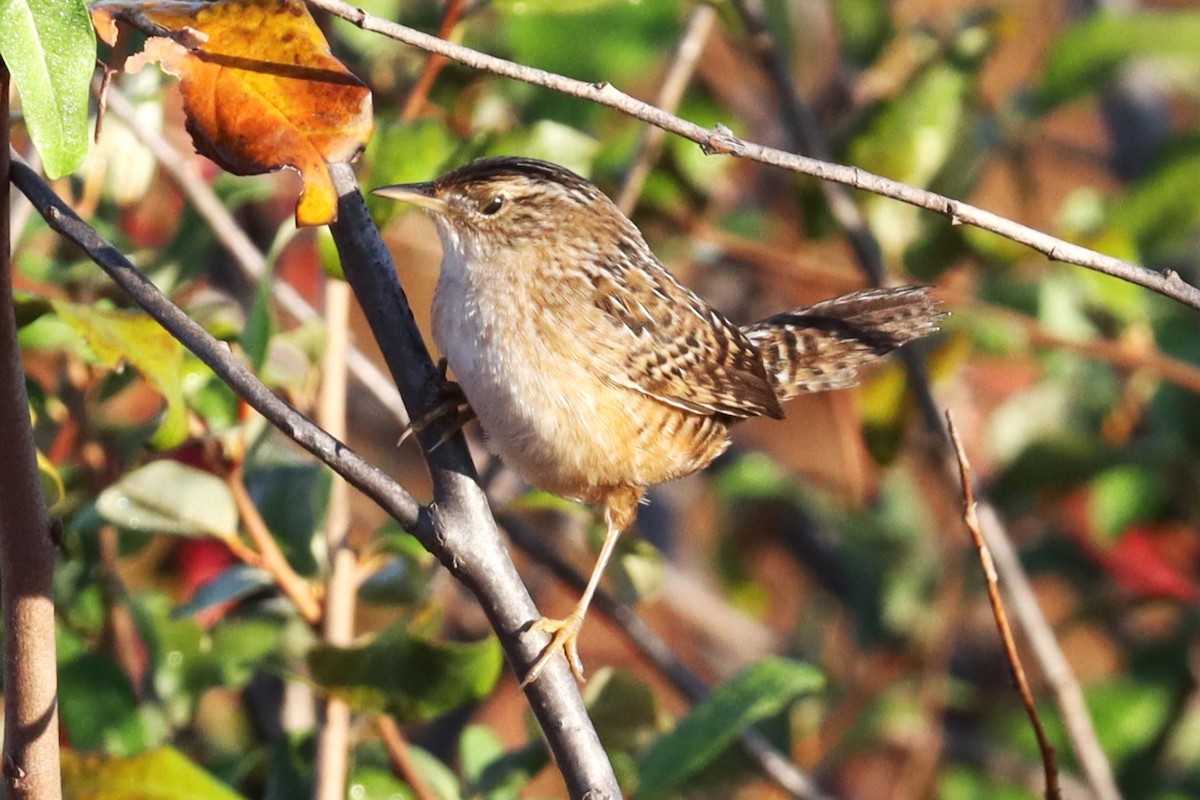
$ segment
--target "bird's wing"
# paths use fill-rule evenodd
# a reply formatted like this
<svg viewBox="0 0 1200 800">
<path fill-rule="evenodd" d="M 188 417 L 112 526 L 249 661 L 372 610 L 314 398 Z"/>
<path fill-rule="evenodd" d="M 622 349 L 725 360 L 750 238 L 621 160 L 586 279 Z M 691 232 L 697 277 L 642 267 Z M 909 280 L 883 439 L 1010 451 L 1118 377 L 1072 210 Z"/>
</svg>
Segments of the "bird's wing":
<svg viewBox="0 0 1200 800">
<path fill-rule="evenodd" d="M 607 330 L 598 332 L 618 346 L 612 357 L 605 359 L 610 372 L 604 377 L 615 384 L 629 388 L 668 404 L 696 414 L 721 414 L 737 418 L 760 416 L 782 418 L 783 414 L 760 353 L 739 328 L 678 282 L 657 261 L 647 248 L 640 255 L 645 257 L 624 260 L 614 271 L 612 263 L 590 275 L 593 303 L 603 312 L 600 317 Z M 653 262 L 654 269 L 639 265 Z"/>
</svg>

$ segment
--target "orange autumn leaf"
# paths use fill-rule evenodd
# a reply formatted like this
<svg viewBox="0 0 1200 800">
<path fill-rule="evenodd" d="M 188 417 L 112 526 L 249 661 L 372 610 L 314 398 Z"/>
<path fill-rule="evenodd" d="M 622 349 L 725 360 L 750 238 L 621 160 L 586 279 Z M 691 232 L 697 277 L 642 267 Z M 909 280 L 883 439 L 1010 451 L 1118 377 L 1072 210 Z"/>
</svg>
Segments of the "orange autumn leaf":
<svg viewBox="0 0 1200 800">
<path fill-rule="evenodd" d="M 161 26 L 165 37 L 149 39 L 144 52 L 130 59 L 126 67 L 134 72 L 148 61 L 158 61 L 164 70 L 180 77 L 188 128 L 197 150 L 233 174 L 250 175 L 291 167 L 301 172 L 304 183 L 295 214 L 298 226 L 325 224 L 337 218 L 337 200 L 327 163 L 351 160 L 364 146 L 372 130 L 371 92 L 330 53 L 328 44 L 301 0 L 223 0 L 213 3 L 178 0 L 156 3 L 103 0 L 91 6 L 97 30 L 111 44 L 115 37 L 114 18 L 133 20 L 138 27 Z"/>
</svg>

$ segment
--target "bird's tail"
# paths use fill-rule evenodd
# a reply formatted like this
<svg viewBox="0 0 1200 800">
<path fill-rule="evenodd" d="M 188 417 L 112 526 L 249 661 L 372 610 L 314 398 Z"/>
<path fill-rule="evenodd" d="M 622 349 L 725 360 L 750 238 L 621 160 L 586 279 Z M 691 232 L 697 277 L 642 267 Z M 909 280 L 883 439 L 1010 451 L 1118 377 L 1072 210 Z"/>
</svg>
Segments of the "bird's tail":
<svg viewBox="0 0 1200 800">
<path fill-rule="evenodd" d="M 779 400 L 783 401 L 803 393 L 842 388 L 856 384 L 858 367 L 937 329 L 938 323 L 945 315 L 929 293 L 929 287 L 908 286 L 896 288 L 865 290 L 775 315 L 742 329 L 762 353 L 767 373 L 773 380 Z"/>
</svg>

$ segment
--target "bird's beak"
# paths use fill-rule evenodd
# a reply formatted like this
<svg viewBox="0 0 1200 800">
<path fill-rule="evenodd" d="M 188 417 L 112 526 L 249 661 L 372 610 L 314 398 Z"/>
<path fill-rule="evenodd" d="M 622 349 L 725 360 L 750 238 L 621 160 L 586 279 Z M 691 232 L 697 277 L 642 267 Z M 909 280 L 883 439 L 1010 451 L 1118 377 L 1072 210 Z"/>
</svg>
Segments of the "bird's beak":
<svg viewBox="0 0 1200 800">
<path fill-rule="evenodd" d="M 410 203 L 435 212 L 442 212 L 446 210 L 447 203 L 436 195 L 436 185 L 432 182 L 424 182 L 422 183 L 399 184 L 380 187 L 372 190 L 372 194 L 394 200 Z"/>
</svg>

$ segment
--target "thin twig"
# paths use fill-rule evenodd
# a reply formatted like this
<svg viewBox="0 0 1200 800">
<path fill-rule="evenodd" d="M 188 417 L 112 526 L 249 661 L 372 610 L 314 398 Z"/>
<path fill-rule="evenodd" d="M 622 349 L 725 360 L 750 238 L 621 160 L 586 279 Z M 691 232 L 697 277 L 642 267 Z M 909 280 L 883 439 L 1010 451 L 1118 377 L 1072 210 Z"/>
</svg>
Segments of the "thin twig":
<svg viewBox="0 0 1200 800">
<path fill-rule="evenodd" d="M 669 70 L 660 87 L 655 103 L 660 108 L 673 111 L 681 101 L 717 20 L 717 13 L 713 5 L 701 4 L 693 13 L 677 48 Z M 631 166 L 615 202 L 622 212 L 629 214 L 633 211 L 641 194 L 645 181 L 659 155 L 666 133 L 662 128 L 651 126 L 643 131 Z"/>
<path fill-rule="evenodd" d="M 324 601 L 323 638 L 327 644 L 349 647 L 353 638 L 357 587 L 357 557 L 349 541 L 350 521 L 349 488 L 345 481 L 334 475 L 325 523 L 325 541 L 329 565 Z M 352 296 L 348 285 L 342 280 L 327 279 L 325 283 L 325 314 L 326 344 L 321 371 L 322 378 L 318 410 L 318 422 L 333 435 L 345 439 L 347 430 L 346 405 L 346 356 L 348 349 L 349 316 Z M 349 762 L 351 709 L 343 698 L 330 697 L 325 700 L 324 717 L 318 736 L 315 797 L 319 800 L 338 800 L 345 797 Z"/>
<path fill-rule="evenodd" d="M 996 509 L 981 497 L 976 500 L 979 529 L 987 543 L 997 570 L 1004 578 L 1010 602 L 1024 634 L 1054 695 L 1075 754 L 1093 792 L 1099 800 L 1122 800 L 1111 766 L 1100 744 L 1081 688 L 1054 634 L 1053 629 L 1038 605 L 1037 598 Z"/>
<path fill-rule="evenodd" d="M 1018 312 L 981 302 L 972 302 L 970 307 L 986 316 L 991 316 L 1020 326 L 1027 336 L 1031 345 L 1076 352 L 1086 357 L 1105 362 L 1118 370 L 1131 371 L 1144 371 L 1191 393 L 1200 395 L 1200 367 L 1164 353 L 1149 340 L 1143 348 L 1134 349 L 1121 342 L 1102 338 L 1079 340 L 1056 335 L 1036 320 Z"/>
<path fill-rule="evenodd" d="M 424 108 L 431 90 L 439 74 L 449 62 L 444 56 L 432 55 L 427 59 L 421 74 L 411 90 L 400 116 L 401 121 L 407 122 L 416 119 Z M 450 39 L 457 24 L 463 13 L 463 0 L 449 0 L 437 34 L 440 39 Z"/>
<path fill-rule="evenodd" d="M 702 702 L 710 693 L 709 687 L 677 657 L 669 645 L 651 629 L 631 607 L 619 602 L 601 588 L 594 596 L 593 607 L 616 625 L 645 658 L 681 693 L 694 703 Z M 740 739 L 745 750 L 763 772 L 791 796 L 808 800 L 829 800 L 814 781 L 752 727 L 742 732 Z M 511 541 L 560 580 L 575 590 L 582 591 L 587 581 L 577 570 L 540 536 L 514 515 L 505 514 L 498 517 Z"/>
<path fill-rule="evenodd" d="M 776 38 L 770 34 L 762 0 L 734 0 L 733 4 L 749 34 L 752 47 L 779 94 L 783 122 L 789 138 L 789 146 L 796 151 L 823 161 L 831 160 L 831 153 L 820 127 L 807 105 L 797 93 L 783 54 Z M 831 214 L 845 232 L 862 270 L 873 285 L 882 285 L 886 276 L 881 249 L 860 208 L 846 188 L 841 184 L 823 181 L 819 185 Z"/>
<path fill-rule="evenodd" d="M 960 473 L 963 502 L 963 521 L 971 535 L 978 552 L 986 582 L 989 599 L 1004 648 L 1019 693 L 1035 733 L 1042 756 L 1047 800 L 1059 800 L 1061 795 L 1055 749 L 1048 738 L 1039 715 L 1018 651 L 1000 592 L 998 575 L 989 547 L 981 532 L 972 483 L 971 469 L 951 412 L 946 411 L 946 420 L 949 433 L 956 455 Z"/>
<path fill-rule="evenodd" d="M 138 118 L 131 102 L 114 83 L 107 91 L 109 109 L 153 155 L 211 229 L 216 238 L 246 277 L 254 282 L 269 278 L 268 260 L 244 231 L 206 181 L 194 170 L 194 161 L 169 142 L 157 131 Z M 351 346 L 346 357 L 350 371 L 363 387 L 397 418 L 401 426 L 408 424 L 408 416 L 394 386 L 373 363 L 356 347 Z M 299 322 L 309 322 L 319 319 L 319 315 L 292 285 L 281 279 L 270 277 L 272 293 L 286 312 Z"/>
<path fill-rule="evenodd" d="M 321 608 L 309 584 L 296 573 L 283 555 L 247 489 L 241 465 L 236 465 L 226 474 L 226 482 L 234 498 L 242 524 L 255 547 L 257 555 L 256 565 L 269 573 L 284 594 L 290 599 L 304 619 L 311 624 L 321 620 Z"/>
<path fill-rule="evenodd" d="M 430 52 L 440 54 L 465 65 L 602 104 L 696 142 L 706 154 L 725 154 L 752 160 L 892 198 L 948 217 L 953 224 L 969 224 L 1023 244 L 1056 261 L 1078 265 L 1140 285 L 1200 311 L 1200 289 L 1186 282 L 1173 269 L 1159 272 L 1079 246 L 966 203 L 861 170 L 771 148 L 739 138 L 721 124 L 710 130 L 678 117 L 624 93 L 605 81 L 587 83 L 482 53 L 381 18 L 338 0 L 307 0 L 311 4 L 358 26 Z"/>
<path fill-rule="evenodd" d="M 386 474 L 283 402 L 222 344 L 165 297 L 127 258 L 83 221 L 26 165 L 14 160 L 10 173 L 13 184 L 30 199 L 51 228 L 79 246 L 138 304 L 271 423 L 373 500 L 404 527 L 477 597 L 508 656 L 521 674 L 545 647 L 549 637 L 527 632 L 528 626 L 539 616 L 500 539 L 461 434 L 449 438 L 433 455 L 427 450 L 444 432 L 438 424 L 417 435 L 425 450 L 435 482 L 435 504 L 424 508 Z M 403 396 L 421 414 L 437 404 L 437 370 L 425 348 L 397 280 L 394 266 L 372 223 L 348 165 L 334 164 L 330 168 L 340 195 L 339 221 L 333 231 L 348 274 L 369 285 L 355 295 L 369 307 L 368 319 L 384 328 L 381 340 Z M 566 663 L 557 658 L 524 690 L 573 798 L 609 800 L 622 794 Z"/>
<path fill-rule="evenodd" d="M 1030 641 L 1035 656 L 1044 672 L 1050 678 L 1056 701 L 1066 721 L 1069 738 L 1094 790 L 1102 800 L 1117 800 L 1120 796 L 1109 764 L 1100 745 L 1077 682 L 1036 599 L 1023 568 L 995 511 L 982 497 L 978 502 L 983 528 L 1009 589 L 1017 618 Z M 737 0 L 748 26 L 758 39 L 760 48 L 766 45 L 774 55 L 768 54 L 764 60 L 785 104 L 785 116 L 796 138 L 810 153 L 823 159 L 828 151 L 821 132 L 792 86 L 776 43 L 769 35 L 761 11 L 759 0 Z M 900 352 L 927 429 L 944 443 L 941 416 L 933 397 L 926 367 L 918 349 L 909 347 Z M 845 219 L 834 210 L 837 217 L 851 231 L 860 268 L 869 279 L 878 283 L 882 277 L 880 252 L 868 225 L 856 208 L 852 217 Z M 953 459 L 947 461 L 945 474 L 948 481 L 954 481 Z M 1172 272 L 1164 276 L 1135 267 L 1142 272 L 1171 281 L 1179 280 Z M 1193 287 L 1187 287 L 1193 298 L 1198 295 Z M 1182 302 L 1196 306 L 1187 299 L 1175 297 Z"/>
<path fill-rule="evenodd" d="M 390 716 L 379 716 L 376 721 L 376 727 L 392 762 L 395 773 L 406 782 L 418 800 L 439 800 L 439 795 L 428 786 L 411 757 L 407 740 L 398 724 Z"/>
</svg>

